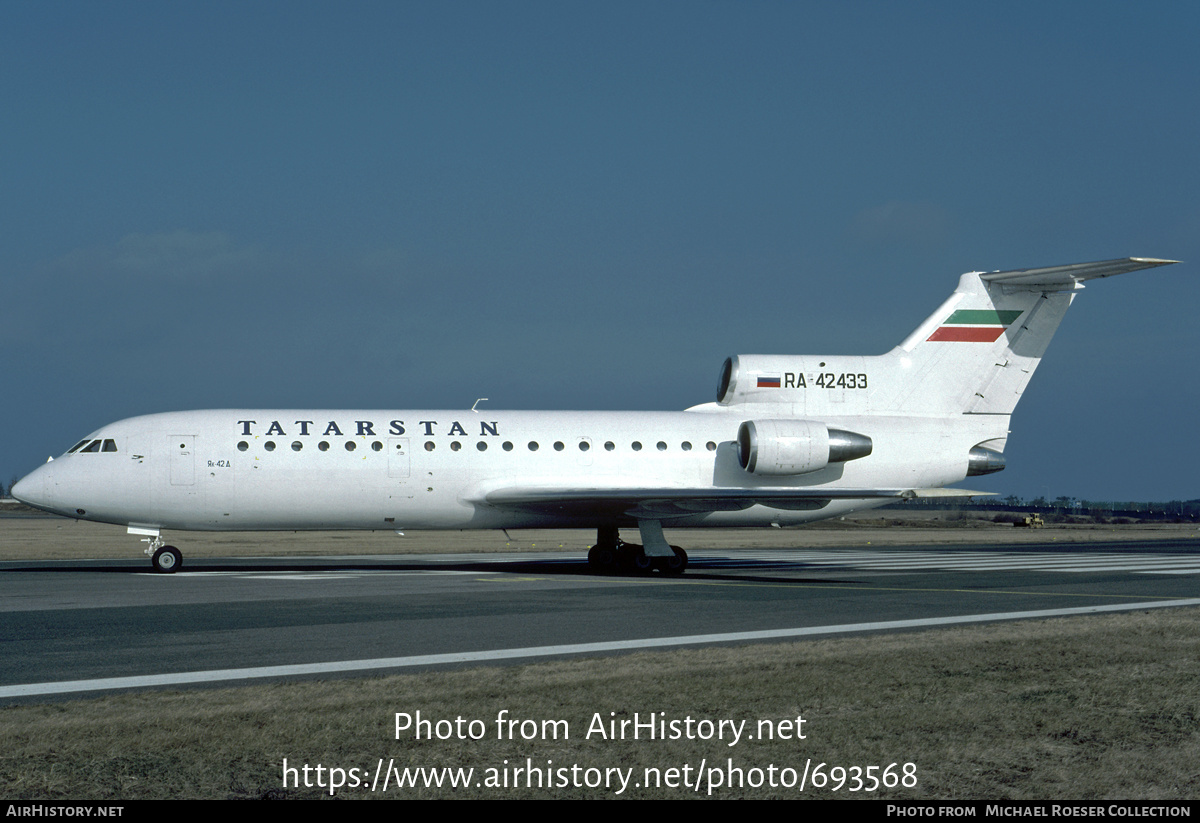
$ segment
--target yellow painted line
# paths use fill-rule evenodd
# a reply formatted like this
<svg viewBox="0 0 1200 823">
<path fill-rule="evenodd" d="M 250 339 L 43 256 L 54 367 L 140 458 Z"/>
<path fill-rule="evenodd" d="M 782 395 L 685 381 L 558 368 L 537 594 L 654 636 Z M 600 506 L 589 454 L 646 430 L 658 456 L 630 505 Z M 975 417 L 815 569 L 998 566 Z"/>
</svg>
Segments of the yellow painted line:
<svg viewBox="0 0 1200 823">
<path fill-rule="evenodd" d="M 1157 596 L 1136 594 L 1126 595 L 1095 593 L 1067 593 L 1036 591 L 1014 591 L 973 588 L 969 589 L 943 588 L 915 588 L 794 583 L 785 582 L 774 583 L 751 581 L 710 581 L 658 575 L 630 576 L 613 575 L 589 577 L 589 582 L 614 584 L 623 583 L 655 583 L 696 586 L 800 589 L 815 590 L 895 592 L 914 593 L 935 593 L 1007 595 L 1073 598 L 1107 598 L 1116 600 L 1173 601 L 1180 599 L 1175 596 Z M 515 580 L 545 580 L 550 578 L 511 578 Z"/>
<path fill-rule="evenodd" d="M 736 582 L 685 580 L 677 580 L 678 583 L 697 586 L 734 587 L 756 587 L 810 589 L 845 591 L 864 591 L 930 593 L 981 594 L 1059 597 L 1128 599 L 1145 600 L 1162 600 L 1167 601 L 1180 599 L 1174 596 L 1121 595 L 1097 593 L 1071 593 L 995 590 L 991 589 L 917 588 L 839 585 L 827 585 L 792 583 Z"/>
</svg>

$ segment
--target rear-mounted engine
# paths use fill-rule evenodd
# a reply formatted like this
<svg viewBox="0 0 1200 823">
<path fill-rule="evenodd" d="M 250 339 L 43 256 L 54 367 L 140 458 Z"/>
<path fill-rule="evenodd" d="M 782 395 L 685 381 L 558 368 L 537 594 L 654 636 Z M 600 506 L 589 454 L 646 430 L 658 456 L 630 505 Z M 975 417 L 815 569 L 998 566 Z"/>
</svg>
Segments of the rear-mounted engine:
<svg viewBox="0 0 1200 823">
<path fill-rule="evenodd" d="M 998 452 L 982 446 L 974 446 L 969 453 L 969 458 L 967 476 L 980 476 L 1004 470 L 1006 464 L 1004 456 Z"/>
<path fill-rule="evenodd" d="M 738 429 L 738 462 L 745 471 L 758 475 L 781 476 L 802 474 L 817 471 L 832 463 L 845 462 L 870 455 L 873 447 L 871 439 L 863 434 L 828 428 L 825 424 L 816 421 L 785 419 L 745 421 Z"/>
</svg>

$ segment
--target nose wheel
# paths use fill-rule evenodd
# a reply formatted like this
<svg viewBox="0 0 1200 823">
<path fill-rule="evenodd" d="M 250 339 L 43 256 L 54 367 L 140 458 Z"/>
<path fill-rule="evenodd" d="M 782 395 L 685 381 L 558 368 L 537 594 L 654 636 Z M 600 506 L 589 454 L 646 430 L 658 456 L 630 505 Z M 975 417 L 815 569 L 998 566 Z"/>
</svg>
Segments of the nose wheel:
<svg viewBox="0 0 1200 823">
<path fill-rule="evenodd" d="M 151 561 L 155 572 L 165 574 L 170 574 L 175 572 L 182 566 L 182 554 L 178 549 L 172 546 L 164 546 L 157 549 L 152 556 Z"/>
</svg>

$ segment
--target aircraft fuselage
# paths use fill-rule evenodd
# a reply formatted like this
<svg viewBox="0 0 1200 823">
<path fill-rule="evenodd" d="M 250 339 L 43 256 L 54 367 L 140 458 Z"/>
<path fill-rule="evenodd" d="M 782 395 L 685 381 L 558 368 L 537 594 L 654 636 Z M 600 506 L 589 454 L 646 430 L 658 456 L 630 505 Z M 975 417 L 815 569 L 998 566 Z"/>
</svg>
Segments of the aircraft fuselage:
<svg viewBox="0 0 1200 823">
<path fill-rule="evenodd" d="M 964 479 L 970 446 L 993 436 L 994 419 L 965 417 L 953 425 L 936 418 L 862 417 L 828 418 L 825 422 L 870 436 L 875 446 L 870 461 L 831 464 L 818 471 L 792 477 L 758 477 L 739 466 L 735 437 L 746 415 L 710 409 L 684 412 L 624 412 L 233 410 L 164 413 L 121 420 L 92 433 L 84 442 L 112 441 L 116 451 L 74 451 L 46 464 L 21 482 L 20 494 L 40 507 L 69 517 L 144 527 L 191 530 L 418 529 L 478 529 L 595 526 L 597 514 L 574 507 L 530 510 L 488 504 L 488 493 L 515 486 L 584 489 L 655 489 L 910 488 L 941 486 Z M 670 526 L 793 524 L 889 501 L 859 499 L 792 511 L 756 505 L 734 511 L 670 512 Z M 614 525 L 635 526 L 638 518 L 614 512 L 601 518 Z"/>
</svg>

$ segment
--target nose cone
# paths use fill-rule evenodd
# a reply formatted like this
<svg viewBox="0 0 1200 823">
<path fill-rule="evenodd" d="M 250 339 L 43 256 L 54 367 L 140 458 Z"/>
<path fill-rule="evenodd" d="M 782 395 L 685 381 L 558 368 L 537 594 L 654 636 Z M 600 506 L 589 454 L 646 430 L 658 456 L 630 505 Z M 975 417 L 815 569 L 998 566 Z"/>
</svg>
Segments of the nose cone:
<svg viewBox="0 0 1200 823">
<path fill-rule="evenodd" d="M 13 485 L 10 490 L 11 496 L 23 503 L 29 504 L 28 496 L 33 487 L 28 475 Z"/>
<path fill-rule="evenodd" d="M 34 507 L 46 509 L 50 508 L 50 502 L 46 493 L 46 479 L 49 473 L 48 464 L 30 473 L 20 480 L 13 486 L 10 493 L 13 497 L 21 502 Z"/>
</svg>

